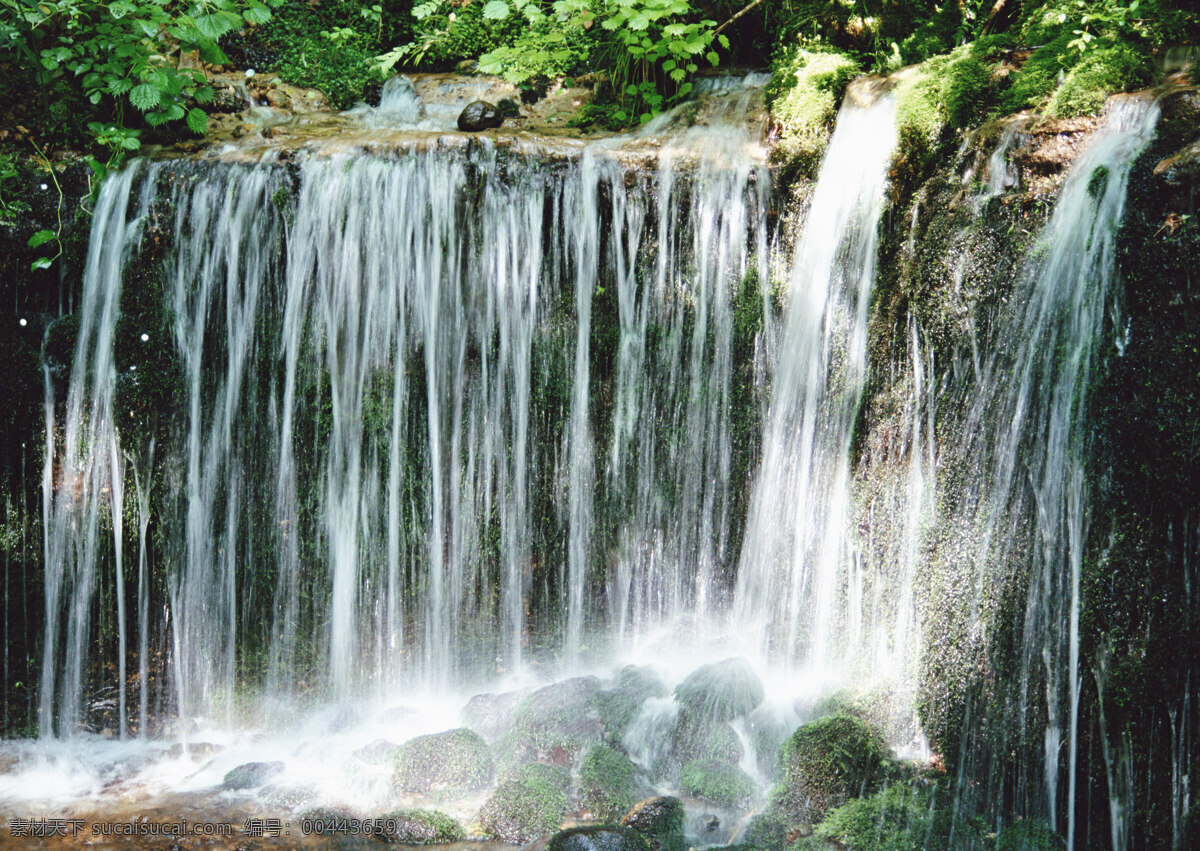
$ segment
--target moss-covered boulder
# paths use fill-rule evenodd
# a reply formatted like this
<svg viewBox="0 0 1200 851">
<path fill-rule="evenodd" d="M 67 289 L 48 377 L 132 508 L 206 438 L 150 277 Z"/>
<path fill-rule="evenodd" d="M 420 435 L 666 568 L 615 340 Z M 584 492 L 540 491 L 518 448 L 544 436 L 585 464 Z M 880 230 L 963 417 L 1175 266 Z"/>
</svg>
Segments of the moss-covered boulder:
<svg viewBox="0 0 1200 851">
<path fill-rule="evenodd" d="M 760 680 L 746 661 L 739 656 L 699 667 L 675 688 L 675 697 L 681 708 L 681 713 L 696 719 L 706 719 L 714 721 L 728 721 L 748 715 L 764 700 L 764 689 Z"/>
<path fill-rule="evenodd" d="M 500 694 L 479 694 L 472 696 L 461 712 L 460 720 L 464 726 L 478 733 L 490 742 L 495 740 L 511 729 L 516 709 L 522 698 L 522 693 L 514 691 Z"/>
<path fill-rule="evenodd" d="M 476 733 L 463 727 L 439 733 L 414 738 L 397 748 L 394 757 L 393 785 L 398 792 L 410 794 L 425 794 L 445 799 L 480 791 L 490 783 L 493 775 L 493 764 L 486 742 Z"/>
<path fill-rule="evenodd" d="M 665 683 L 649 668 L 629 665 L 618 673 L 615 686 L 598 692 L 593 699 L 593 704 L 603 727 L 605 739 L 612 744 L 618 743 L 646 700 L 657 697 L 665 697 L 669 692 Z"/>
<path fill-rule="evenodd" d="M 760 813 L 750 819 L 740 837 L 742 842 L 769 851 L 782 851 L 787 845 L 788 826 L 783 818 L 773 813 Z"/>
<path fill-rule="evenodd" d="M 679 786 L 684 793 L 719 807 L 730 809 L 742 808 L 749 802 L 755 791 L 754 781 L 743 771 L 734 765 L 696 760 L 684 765 L 680 772 Z"/>
<path fill-rule="evenodd" d="M 732 727 L 727 723 L 702 716 L 698 716 L 686 711 L 681 711 L 671 732 L 670 739 L 671 753 L 676 767 L 692 761 L 710 762 L 736 765 L 741 761 L 744 751 L 741 742 Z"/>
<path fill-rule="evenodd" d="M 375 838 L 383 842 L 407 845 L 426 845 L 447 844 L 464 841 L 466 835 L 464 829 L 453 817 L 434 810 L 399 810 L 384 814 L 377 823 L 382 823 L 384 829 L 373 834 Z"/>
<path fill-rule="evenodd" d="M 644 800 L 635 805 L 621 820 L 621 824 L 637 831 L 642 834 L 656 851 L 676 851 L 687 846 L 684 836 L 685 807 L 679 799 L 672 796 L 659 796 Z"/>
<path fill-rule="evenodd" d="M 639 833 L 631 828 L 615 825 L 596 825 L 568 829 L 556 834 L 550 841 L 547 851 L 651 851 L 650 846 L 645 838 Z"/>
<path fill-rule="evenodd" d="M 815 824 L 830 809 L 872 791 L 883 775 L 889 752 L 883 741 L 860 719 L 838 714 L 816 720 L 800 726 L 781 748 L 780 759 L 783 781 L 772 793 L 773 809 L 790 823 Z"/>
<path fill-rule="evenodd" d="M 645 793 L 637 767 L 627 756 L 606 746 L 597 746 L 589 749 L 584 758 L 580 769 L 579 782 L 583 805 L 595 817 L 603 821 L 616 821 L 626 814 Z"/>
<path fill-rule="evenodd" d="M 601 743 L 604 738 L 603 726 L 595 706 L 595 698 L 601 690 L 601 681 L 595 677 L 576 677 L 549 685 L 537 690 L 521 701 L 514 714 L 514 731 L 528 738 L 539 750 L 546 752 L 556 749 L 577 750 L 582 747 Z"/>
<path fill-rule="evenodd" d="M 285 765 L 281 762 L 250 762 L 238 766 L 225 774 L 221 785 L 223 789 L 234 790 L 252 789 L 264 785 L 266 781 L 283 772 Z"/>
<path fill-rule="evenodd" d="M 492 839 L 513 844 L 524 844 L 549 835 L 558 830 L 569 805 L 567 790 L 570 783 L 570 774 L 563 768 L 537 763 L 523 767 L 503 780 L 492 793 L 479 814 L 479 821 L 484 833 Z"/>
</svg>

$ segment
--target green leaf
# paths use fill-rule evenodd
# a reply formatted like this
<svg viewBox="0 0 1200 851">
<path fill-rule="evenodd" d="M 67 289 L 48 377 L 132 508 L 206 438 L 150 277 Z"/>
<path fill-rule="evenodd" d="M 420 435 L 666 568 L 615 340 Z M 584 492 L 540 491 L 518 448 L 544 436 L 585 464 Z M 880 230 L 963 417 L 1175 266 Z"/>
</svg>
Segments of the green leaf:
<svg viewBox="0 0 1200 851">
<path fill-rule="evenodd" d="M 482 15 L 485 20 L 504 20 L 509 16 L 510 10 L 508 4 L 502 0 L 490 0 L 483 6 Z"/>
<path fill-rule="evenodd" d="M 191 130 L 198 135 L 203 135 L 207 132 L 208 122 L 208 116 L 201 110 L 197 108 L 193 108 L 186 113 L 186 123 Z"/>
<path fill-rule="evenodd" d="M 713 67 L 717 67 L 719 64 L 719 55 L 715 51 L 711 51 L 706 54 L 706 57 Z"/>
<path fill-rule="evenodd" d="M 717 38 L 723 49 L 729 50 L 730 46 L 730 41 L 726 35 L 722 34 L 718 34 Z"/>
<path fill-rule="evenodd" d="M 132 104 L 141 111 L 145 112 L 153 108 L 159 104 L 160 96 L 160 89 L 153 85 L 148 83 L 144 83 L 132 89 L 129 93 L 129 99 Z"/>
<path fill-rule="evenodd" d="M 36 248 L 52 240 L 56 239 L 56 233 L 51 230 L 40 230 L 28 239 L 27 246 L 31 248 Z"/>
<path fill-rule="evenodd" d="M 270 9 L 263 5 L 251 5 L 243 12 L 243 16 L 247 22 L 254 24 L 263 24 L 268 22 L 272 17 Z"/>
<path fill-rule="evenodd" d="M 137 137 L 131 136 L 126 136 L 121 139 L 120 145 L 123 149 L 132 151 L 140 148 L 140 141 Z"/>
<path fill-rule="evenodd" d="M 31 271 L 36 271 L 49 268 L 52 264 L 52 259 L 45 257 L 39 257 L 31 263 Z"/>
</svg>

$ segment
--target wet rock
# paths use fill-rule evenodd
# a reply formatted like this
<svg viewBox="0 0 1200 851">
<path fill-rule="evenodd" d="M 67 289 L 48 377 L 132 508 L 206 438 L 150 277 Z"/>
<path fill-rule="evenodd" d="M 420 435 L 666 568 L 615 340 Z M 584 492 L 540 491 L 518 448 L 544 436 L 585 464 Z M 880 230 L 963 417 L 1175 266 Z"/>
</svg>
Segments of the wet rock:
<svg viewBox="0 0 1200 851">
<path fill-rule="evenodd" d="M 222 784 L 222 788 L 232 790 L 251 789 L 264 785 L 267 780 L 281 773 L 284 769 L 284 762 L 252 762 L 239 765 L 225 774 Z"/>
<path fill-rule="evenodd" d="M 739 764 L 745 751 L 736 733 L 729 724 L 706 717 L 695 715 L 685 710 L 680 712 L 671 734 L 673 765 L 678 766 L 695 760 L 732 765 Z"/>
<path fill-rule="evenodd" d="M 622 825 L 632 828 L 645 837 L 652 847 L 659 851 L 670 851 L 687 846 L 684 837 L 684 827 L 685 811 L 683 803 L 677 798 L 670 796 L 660 796 L 644 800 L 634 806 L 621 820 Z"/>
<path fill-rule="evenodd" d="M 588 750 L 580 769 L 580 785 L 583 804 L 592 815 L 603 821 L 616 821 L 629 811 L 639 799 L 648 792 L 640 778 L 637 766 L 625 755 L 605 746 L 597 746 Z"/>
<path fill-rule="evenodd" d="M 650 669 L 631 665 L 622 669 L 616 679 L 616 686 L 598 693 L 593 701 L 603 727 L 606 738 L 610 743 L 620 743 L 629 725 L 637 715 L 645 701 L 651 698 L 665 696 L 670 692 L 661 679 Z"/>
<path fill-rule="evenodd" d="M 800 726 L 785 743 L 780 754 L 783 782 L 772 794 L 772 808 L 790 824 L 815 824 L 829 810 L 844 803 L 849 799 L 870 792 L 883 776 L 888 750 L 883 741 L 860 719 L 843 715 L 822 718 Z"/>
<path fill-rule="evenodd" d="M 470 103 L 463 109 L 457 120 L 457 126 L 460 131 L 467 132 L 476 132 L 500 127 L 503 122 L 503 118 L 495 105 L 483 100 L 478 100 Z"/>
<path fill-rule="evenodd" d="M 756 789 L 752 779 L 738 767 L 724 763 L 706 762 L 697 760 L 688 763 L 681 768 L 679 786 L 683 792 L 718 807 L 729 809 L 736 809 L 746 805 Z"/>
<path fill-rule="evenodd" d="M 675 697 L 684 711 L 696 718 L 706 718 L 716 721 L 727 721 L 747 715 L 764 700 L 764 691 L 762 683 L 746 661 L 739 656 L 700 667 L 691 673 L 675 690 Z"/>
<path fill-rule="evenodd" d="M 557 831 L 570 804 L 566 793 L 571 777 L 567 770 L 553 766 L 536 763 L 523 767 L 500 783 L 480 811 L 479 822 L 485 834 L 492 839 L 513 844 L 527 844 Z"/>
<path fill-rule="evenodd" d="M 168 756 L 175 759 L 182 757 L 185 753 L 189 758 L 196 760 L 209 757 L 223 750 L 221 746 L 205 742 L 196 743 L 175 743 L 167 751 Z"/>
<path fill-rule="evenodd" d="M 379 841 L 407 845 L 423 845 L 446 844 L 461 842 L 465 839 L 465 832 L 460 823 L 450 816 L 440 812 L 431 810 L 400 810 L 384 814 L 379 820 L 383 825 L 384 829 L 375 833 L 374 837 Z"/>
<path fill-rule="evenodd" d="M 514 715 L 514 728 L 517 733 L 525 735 L 540 750 L 548 752 L 557 749 L 574 752 L 585 746 L 603 743 L 604 732 L 594 700 L 601 687 L 600 680 L 594 677 L 577 677 L 549 685 L 532 693 L 521 702 Z"/>
<path fill-rule="evenodd" d="M 476 733 L 463 727 L 440 733 L 417 737 L 401 745 L 395 752 L 393 786 L 401 793 L 432 794 L 441 797 L 456 797 L 483 789 L 490 783 L 492 776 L 492 762 L 486 742 Z"/>
<path fill-rule="evenodd" d="M 381 737 L 354 751 L 354 756 L 366 764 L 376 765 L 390 762 L 395 755 L 398 745 Z"/>
<path fill-rule="evenodd" d="M 573 828 L 561 832 L 554 836 L 548 846 L 548 851 L 650 851 L 650 845 L 640 833 L 628 827 L 599 825 Z"/>
<path fill-rule="evenodd" d="M 780 749 L 783 743 L 797 726 L 801 720 L 799 714 L 789 707 L 779 707 L 763 704 L 745 719 L 745 729 L 755 753 L 758 769 L 767 776 L 774 775 Z"/>
<path fill-rule="evenodd" d="M 316 790 L 308 787 L 292 787 L 272 785 L 263 787 L 259 793 L 261 799 L 272 806 L 294 810 L 310 805 L 317 800 L 318 794 Z"/>
<path fill-rule="evenodd" d="M 478 733 L 490 742 L 495 740 L 512 727 L 514 714 L 522 698 L 522 693 L 514 691 L 501 694 L 478 694 L 472 697 L 462 711 L 461 720 L 464 725 Z"/>
</svg>

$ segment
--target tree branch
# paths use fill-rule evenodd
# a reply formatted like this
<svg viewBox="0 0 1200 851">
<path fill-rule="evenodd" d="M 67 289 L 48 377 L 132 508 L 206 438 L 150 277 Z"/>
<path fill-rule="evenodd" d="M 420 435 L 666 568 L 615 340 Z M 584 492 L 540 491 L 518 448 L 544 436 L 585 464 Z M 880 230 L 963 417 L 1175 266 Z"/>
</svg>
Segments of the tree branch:
<svg viewBox="0 0 1200 851">
<path fill-rule="evenodd" d="M 728 27 L 757 6 L 761 4 L 764 0 L 753 0 L 751 2 L 718 27 L 715 31 L 714 35 L 719 34 Z"/>
</svg>

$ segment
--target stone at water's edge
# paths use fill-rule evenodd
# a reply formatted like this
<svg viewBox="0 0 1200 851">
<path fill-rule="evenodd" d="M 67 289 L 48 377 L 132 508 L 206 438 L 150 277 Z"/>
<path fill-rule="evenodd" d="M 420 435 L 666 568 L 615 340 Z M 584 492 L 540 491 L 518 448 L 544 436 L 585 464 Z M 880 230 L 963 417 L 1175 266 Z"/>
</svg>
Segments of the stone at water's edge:
<svg viewBox="0 0 1200 851">
<path fill-rule="evenodd" d="M 467 132 L 476 132 L 500 127 L 504 120 L 496 106 L 485 101 L 478 100 L 470 103 L 463 109 L 457 120 L 457 126 L 460 131 Z"/>
<path fill-rule="evenodd" d="M 223 778 L 222 788 L 233 790 L 251 789 L 262 785 L 269 779 L 284 771 L 284 764 L 280 762 L 252 762 L 240 765 L 229 771 Z"/>
<path fill-rule="evenodd" d="M 491 743 L 512 727 L 514 714 L 523 696 L 521 692 L 514 691 L 500 694 L 479 694 L 472 696 L 461 712 L 461 720 L 464 725 L 478 733 Z"/>
<path fill-rule="evenodd" d="M 560 826 L 570 803 L 566 791 L 570 783 L 570 773 L 565 769 L 534 762 L 509 775 L 493 792 L 479 814 L 479 822 L 485 834 L 491 838 L 512 844 L 525 844 L 553 834 Z"/>
<path fill-rule="evenodd" d="M 461 825 L 453 818 L 441 812 L 430 810 L 401 810 L 386 813 L 380 819 L 384 826 L 384 830 L 374 835 L 379 841 L 406 845 L 422 845 L 447 844 L 464 841 L 465 833 Z"/>
<path fill-rule="evenodd" d="M 679 799 L 671 796 L 659 796 L 642 801 L 633 807 L 621 821 L 622 825 L 632 828 L 644 836 L 656 851 L 663 851 L 687 846 L 683 836 L 685 811 L 683 804 Z"/>
<path fill-rule="evenodd" d="M 568 829 L 555 835 L 548 845 L 547 851 L 651 851 L 650 845 L 641 834 L 629 827 L 610 825 L 600 825 Z"/>
<path fill-rule="evenodd" d="M 436 794 L 443 798 L 451 798 L 482 790 L 492 779 L 493 765 L 486 742 L 477 734 L 464 727 L 440 733 L 417 737 L 406 742 L 397 749 L 394 758 L 393 786 L 401 793 Z"/>
<path fill-rule="evenodd" d="M 810 825 L 819 822 L 825 813 L 850 799 L 872 792 L 883 777 L 889 752 L 883 740 L 858 718 L 839 715 L 825 717 L 800 726 L 782 747 L 780 759 L 784 780 L 772 795 L 772 809 L 789 824 Z"/>
</svg>

